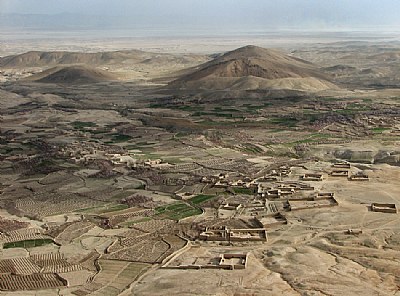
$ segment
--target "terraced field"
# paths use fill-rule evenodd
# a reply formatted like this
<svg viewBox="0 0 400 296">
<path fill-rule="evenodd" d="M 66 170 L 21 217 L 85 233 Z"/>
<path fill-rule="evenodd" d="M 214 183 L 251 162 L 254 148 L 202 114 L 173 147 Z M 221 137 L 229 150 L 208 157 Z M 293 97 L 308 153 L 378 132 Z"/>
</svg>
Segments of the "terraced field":
<svg viewBox="0 0 400 296">
<path fill-rule="evenodd" d="M 133 263 L 121 261 L 100 259 L 99 262 L 101 269 L 98 275 L 94 278 L 94 282 L 74 292 L 76 296 L 91 294 L 89 295 L 102 296 L 116 296 L 130 285 L 133 281 L 150 267 L 150 265 L 141 263 Z"/>
</svg>

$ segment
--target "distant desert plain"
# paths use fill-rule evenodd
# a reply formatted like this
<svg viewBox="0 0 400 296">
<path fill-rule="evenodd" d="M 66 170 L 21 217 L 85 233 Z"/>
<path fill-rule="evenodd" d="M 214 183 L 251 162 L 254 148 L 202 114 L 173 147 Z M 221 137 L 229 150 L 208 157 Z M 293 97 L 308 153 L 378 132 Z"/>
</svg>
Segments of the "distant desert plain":
<svg viewBox="0 0 400 296">
<path fill-rule="evenodd" d="M 80 37 L 60 40 L 36 36 L 2 43 L 0 51 L 0 295 L 149 295 L 400 295 L 400 41 L 395 35 L 371 33 L 286 33 L 200 37 L 87 39 Z M 9 38 L 14 32 L 6 32 L 3 38 Z"/>
</svg>

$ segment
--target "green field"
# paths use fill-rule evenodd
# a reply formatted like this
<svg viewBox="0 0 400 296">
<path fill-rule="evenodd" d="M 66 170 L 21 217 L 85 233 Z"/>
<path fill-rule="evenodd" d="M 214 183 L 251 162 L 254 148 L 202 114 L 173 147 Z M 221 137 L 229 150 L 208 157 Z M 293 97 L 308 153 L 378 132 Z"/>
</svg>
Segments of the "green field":
<svg viewBox="0 0 400 296">
<path fill-rule="evenodd" d="M 204 203 L 204 202 L 214 198 L 216 196 L 210 195 L 198 195 L 196 196 L 189 199 L 189 200 L 192 204 L 196 205 Z"/>
<path fill-rule="evenodd" d="M 277 118 L 273 118 L 270 120 L 270 124 L 279 125 L 287 127 L 295 127 L 298 122 L 299 121 L 295 118 L 291 117 L 275 117 Z"/>
<path fill-rule="evenodd" d="M 101 214 L 111 212 L 124 210 L 129 208 L 129 206 L 125 204 L 117 204 L 109 206 L 102 208 L 104 209 L 97 210 L 96 213 Z"/>
<path fill-rule="evenodd" d="M 379 134 L 384 132 L 388 130 L 390 130 L 390 128 L 378 127 L 377 128 L 373 128 L 371 131 L 375 134 Z"/>
<path fill-rule="evenodd" d="M 5 243 L 3 246 L 4 249 L 15 248 L 28 248 L 37 247 L 45 245 L 52 244 L 53 242 L 53 240 L 49 239 L 35 239 L 31 240 L 27 240 L 15 242 Z"/>
<path fill-rule="evenodd" d="M 96 123 L 91 122 L 75 121 L 76 122 L 72 122 L 71 125 L 76 129 L 83 129 L 87 127 L 95 127 L 97 126 Z"/>
<path fill-rule="evenodd" d="M 237 194 L 242 194 L 251 195 L 255 193 L 254 189 L 246 188 L 233 188 L 233 191 Z"/>
<path fill-rule="evenodd" d="M 114 143 L 126 142 L 127 141 L 131 140 L 132 138 L 131 136 L 122 134 L 114 134 L 112 137 L 111 141 Z"/>
<path fill-rule="evenodd" d="M 155 210 L 157 215 L 159 216 L 167 219 L 178 220 L 188 217 L 201 214 L 203 210 L 195 208 L 184 203 L 178 202 L 180 203 L 176 203 L 165 206 L 159 207 L 158 206 Z"/>
<path fill-rule="evenodd" d="M 82 212 L 91 213 L 102 214 L 110 212 L 120 211 L 129 208 L 129 206 L 125 204 L 108 204 L 106 205 L 98 206 L 80 209 L 75 211 L 78 212 Z"/>
<path fill-rule="evenodd" d="M 261 153 L 264 151 L 259 147 L 250 143 L 246 143 L 242 144 L 243 148 L 241 149 L 245 152 L 252 153 L 256 154 Z"/>
</svg>

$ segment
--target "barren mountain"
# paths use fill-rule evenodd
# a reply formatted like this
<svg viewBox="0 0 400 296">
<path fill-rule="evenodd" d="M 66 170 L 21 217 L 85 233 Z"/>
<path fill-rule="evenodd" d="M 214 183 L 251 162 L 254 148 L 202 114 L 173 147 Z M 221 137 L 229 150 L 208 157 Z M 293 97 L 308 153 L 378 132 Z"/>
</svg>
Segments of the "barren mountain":
<svg viewBox="0 0 400 296">
<path fill-rule="evenodd" d="M 0 68 L 16 68 L 39 67 L 52 67 L 62 65 L 82 64 L 95 66 L 104 65 L 127 65 L 140 63 L 146 65 L 156 63 L 170 63 L 172 62 L 181 64 L 192 63 L 197 60 L 201 60 L 205 57 L 196 55 L 178 55 L 146 52 L 138 50 L 126 50 L 122 51 L 98 52 L 95 53 L 83 52 L 51 51 L 52 52 L 32 51 L 21 54 L 8 56 L 0 58 Z"/>
<path fill-rule="evenodd" d="M 51 52 L 31 51 L 26 53 L 4 57 L 0 59 L 0 67 L 34 67 L 53 66 L 67 64 L 88 64 L 92 65 L 107 64 L 117 62 L 121 62 L 128 59 L 133 59 L 137 60 L 144 52 L 134 50 L 130 51 L 124 51 L 108 52 L 92 53 L 70 52 L 66 52 L 62 51 L 58 52 Z"/>
<path fill-rule="evenodd" d="M 76 84 L 88 84 L 116 80 L 119 78 L 115 75 L 106 71 L 85 66 L 70 66 L 68 67 L 57 67 L 49 69 L 35 75 L 31 76 L 29 80 L 45 83 L 53 83 Z"/>
<path fill-rule="evenodd" d="M 312 64 L 306 61 L 286 55 L 277 51 L 253 46 L 246 46 L 217 57 L 213 60 L 195 68 L 193 72 L 178 79 L 172 82 L 170 86 L 191 89 L 256 89 L 260 88 L 279 89 L 288 89 L 309 90 L 307 89 L 318 90 L 337 88 L 328 80 L 328 76 L 323 74 Z"/>
</svg>

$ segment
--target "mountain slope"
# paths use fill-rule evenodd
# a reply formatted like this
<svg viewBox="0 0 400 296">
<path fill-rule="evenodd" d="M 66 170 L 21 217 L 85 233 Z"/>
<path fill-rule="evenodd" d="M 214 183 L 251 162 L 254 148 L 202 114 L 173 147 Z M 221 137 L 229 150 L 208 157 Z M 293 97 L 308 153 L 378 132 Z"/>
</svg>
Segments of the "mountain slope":
<svg viewBox="0 0 400 296">
<path fill-rule="evenodd" d="M 211 61 L 200 66 L 191 73 L 181 77 L 170 84 L 171 87 L 187 89 L 257 89 L 262 88 L 283 89 L 316 90 L 321 90 L 335 88 L 335 85 L 329 82 L 328 76 L 320 72 L 313 64 L 297 58 L 288 56 L 275 50 L 266 49 L 254 46 L 246 46 L 230 52 L 218 57 Z"/>
<path fill-rule="evenodd" d="M 64 65 L 70 65 L 81 64 L 94 66 L 113 65 L 123 66 L 130 65 L 172 65 L 177 64 L 188 65 L 198 64 L 210 59 L 205 55 L 186 54 L 182 55 L 163 53 L 156 53 L 137 50 L 125 50 L 123 51 L 97 52 L 93 53 L 83 52 L 52 51 L 48 52 L 44 51 L 32 51 L 15 55 L 7 56 L 0 58 L 0 68 L 18 68 L 41 67 L 52 67 Z"/>
<path fill-rule="evenodd" d="M 86 84 L 97 83 L 107 81 L 117 80 L 118 77 L 106 71 L 93 68 L 85 66 L 70 66 L 68 67 L 55 67 L 29 77 L 29 79 L 37 82 L 48 83 L 75 84 Z"/>
<path fill-rule="evenodd" d="M 37 67 L 52 66 L 72 64 L 82 64 L 97 65 L 117 63 L 121 63 L 127 60 L 139 61 L 145 58 L 146 53 L 138 50 L 130 50 L 128 51 L 102 52 L 94 53 L 69 52 L 61 51 L 48 52 L 36 51 L 32 51 L 21 54 L 0 58 L 0 66 L 5 68 L 10 67 L 14 68 L 23 67 Z"/>
</svg>

